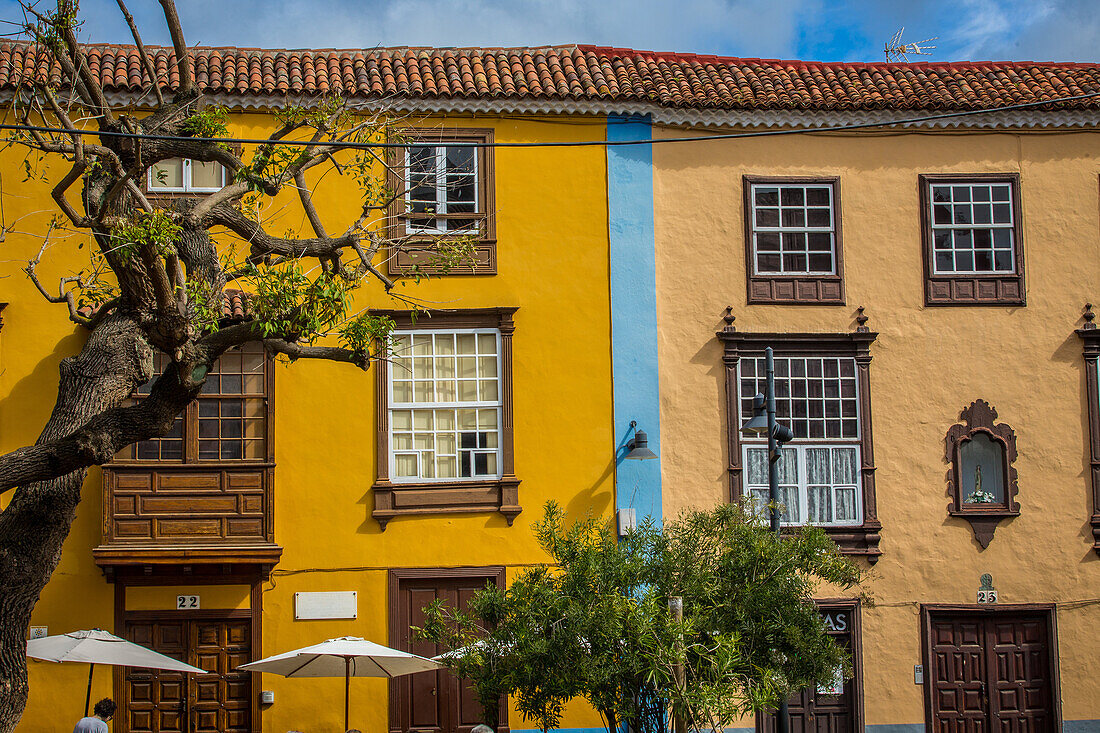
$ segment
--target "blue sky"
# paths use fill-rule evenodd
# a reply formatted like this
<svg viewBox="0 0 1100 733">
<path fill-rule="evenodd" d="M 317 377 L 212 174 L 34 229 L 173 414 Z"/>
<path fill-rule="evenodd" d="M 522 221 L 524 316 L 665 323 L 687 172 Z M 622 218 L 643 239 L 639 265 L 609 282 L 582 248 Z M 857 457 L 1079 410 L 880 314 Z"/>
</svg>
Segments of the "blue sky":
<svg viewBox="0 0 1100 733">
<path fill-rule="evenodd" d="M 360 48 L 415 45 L 450 46 L 534 45 L 584 43 L 642 49 L 750 57 L 842 61 L 882 61 L 882 45 L 903 25 L 909 42 L 936 36 L 934 56 L 913 60 L 1023 60 L 1100 61 L 1100 2 L 1094 0 L 652 0 L 176 0 L 189 43 L 276 48 Z M 131 38 L 114 0 L 82 0 L 84 40 L 126 42 Z M 157 0 L 127 0 L 147 43 L 167 43 Z M 18 21 L 22 16 L 15 0 L 0 0 L 0 18 Z"/>
</svg>

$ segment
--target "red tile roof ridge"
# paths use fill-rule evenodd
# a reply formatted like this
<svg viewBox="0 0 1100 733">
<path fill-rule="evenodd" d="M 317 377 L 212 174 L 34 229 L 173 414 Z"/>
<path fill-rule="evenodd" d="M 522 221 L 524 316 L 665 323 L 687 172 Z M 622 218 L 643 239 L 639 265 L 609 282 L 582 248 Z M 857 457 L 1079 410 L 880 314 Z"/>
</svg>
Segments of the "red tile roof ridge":
<svg viewBox="0 0 1100 733">
<path fill-rule="evenodd" d="M 528 47 L 377 47 L 373 49 L 274 49 L 193 46 L 195 82 L 203 91 L 246 100 L 298 94 L 315 95 L 333 91 L 358 98 L 421 100 L 538 100 L 622 105 L 620 112 L 654 106 L 714 110 L 788 110 L 807 111 L 850 110 L 989 109 L 1023 104 L 1052 103 L 1060 109 L 1100 110 L 1100 98 L 1064 100 L 1100 90 L 1100 64 L 1072 62 L 832 62 L 742 58 L 686 53 L 658 52 L 589 45 L 555 45 Z M 140 92 L 148 82 L 134 47 L 127 44 L 85 45 L 89 67 L 108 91 Z M 0 41 L 0 87 L 9 89 L 31 77 L 60 81 L 61 67 L 28 42 Z M 149 46 L 161 85 L 170 88 L 178 79 L 171 47 Z"/>
<path fill-rule="evenodd" d="M 921 68 L 935 67 L 940 68 L 1007 67 L 1022 67 L 1081 68 L 1100 69 L 1100 62 L 1016 61 L 998 61 L 994 60 L 968 61 L 873 62 L 851 61 L 840 62 L 796 59 L 745 57 L 687 52 L 661 51 L 581 44 L 577 44 L 576 49 L 582 52 L 616 56 L 633 56 L 681 61 L 718 62 L 726 64 L 757 64 L 771 66 L 790 66 L 800 68 L 896 68 L 900 69 L 916 67 Z"/>
</svg>

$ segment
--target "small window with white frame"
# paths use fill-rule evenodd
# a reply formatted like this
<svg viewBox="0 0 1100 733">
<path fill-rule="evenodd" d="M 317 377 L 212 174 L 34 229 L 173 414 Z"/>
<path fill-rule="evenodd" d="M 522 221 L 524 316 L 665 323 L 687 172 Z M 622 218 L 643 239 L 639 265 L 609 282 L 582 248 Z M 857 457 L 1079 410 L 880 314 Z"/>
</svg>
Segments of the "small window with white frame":
<svg viewBox="0 0 1100 733">
<path fill-rule="evenodd" d="M 148 172 L 147 188 L 150 193 L 203 193 L 219 191 L 226 183 L 225 168 L 218 162 L 208 162 L 176 157 L 160 161 L 151 166 Z"/>
<path fill-rule="evenodd" d="M 503 391 L 501 382 L 500 331 L 495 329 L 456 329 L 395 332 L 392 336 L 388 374 L 389 410 L 389 471 L 392 482 L 453 482 L 467 480 L 499 479 L 502 474 L 502 423 Z"/>
<path fill-rule="evenodd" d="M 752 266 L 756 275 L 832 275 L 837 273 L 836 225 L 835 220 L 835 184 L 831 182 L 806 183 L 750 182 Z"/>
<path fill-rule="evenodd" d="M 792 428 L 795 438 L 782 448 L 778 462 L 780 501 L 784 508 L 782 524 L 832 526 L 859 525 L 863 522 L 860 477 L 861 419 L 855 359 L 850 357 L 785 357 L 775 356 L 776 419 Z M 745 474 L 744 492 L 760 513 L 765 513 L 769 498 L 767 441 L 746 439 L 743 443 Z M 746 357 L 739 361 L 741 425 L 753 416 L 753 397 L 765 390 L 765 361 L 763 357 Z"/>
<path fill-rule="evenodd" d="M 442 233 L 477 233 L 480 215 L 478 150 L 475 145 L 417 145 L 407 148 L 405 189 L 409 232 Z"/>
</svg>

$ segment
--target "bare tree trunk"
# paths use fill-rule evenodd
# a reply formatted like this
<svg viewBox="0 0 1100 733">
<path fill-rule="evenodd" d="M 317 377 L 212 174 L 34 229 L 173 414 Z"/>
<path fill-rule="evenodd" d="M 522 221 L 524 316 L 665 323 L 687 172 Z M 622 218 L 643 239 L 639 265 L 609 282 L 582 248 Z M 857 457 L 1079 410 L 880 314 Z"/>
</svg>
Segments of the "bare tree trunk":
<svg viewBox="0 0 1100 733">
<path fill-rule="evenodd" d="M 0 632 L 0 733 L 11 733 L 19 721 L 27 700 L 26 633 L 31 613 L 60 558 L 61 550 L 75 515 L 87 469 L 83 469 L 52 480 L 18 487 L 8 507 L 0 514 Z M 126 316 L 111 315 L 92 332 L 80 355 L 61 362 L 58 398 L 50 419 L 39 439 L 39 443 L 67 435 L 103 411 L 116 406 L 152 375 L 152 350 L 136 324 Z"/>
</svg>

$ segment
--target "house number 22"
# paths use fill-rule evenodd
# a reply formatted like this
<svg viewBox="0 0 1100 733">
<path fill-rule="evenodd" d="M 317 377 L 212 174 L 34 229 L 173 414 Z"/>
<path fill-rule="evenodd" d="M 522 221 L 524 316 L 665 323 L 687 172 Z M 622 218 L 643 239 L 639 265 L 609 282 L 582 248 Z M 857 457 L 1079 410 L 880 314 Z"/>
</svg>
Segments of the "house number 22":
<svg viewBox="0 0 1100 733">
<path fill-rule="evenodd" d="M 185 610 L 200 609 L 200 596 L 196 595 L 178 595 L 176 602 L 176 610 Z"/>
</svg>

